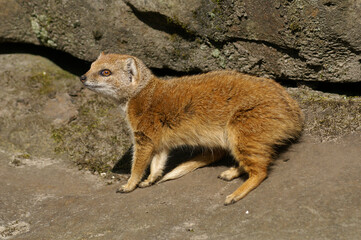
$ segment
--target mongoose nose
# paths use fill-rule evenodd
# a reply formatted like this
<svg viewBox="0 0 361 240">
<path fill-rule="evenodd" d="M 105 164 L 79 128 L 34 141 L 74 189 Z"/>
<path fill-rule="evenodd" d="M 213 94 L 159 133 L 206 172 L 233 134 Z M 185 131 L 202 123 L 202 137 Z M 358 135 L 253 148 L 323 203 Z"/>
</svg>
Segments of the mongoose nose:
<svg viewBox="0 0 361 240">
<path fill-rule="evenodd" d="M 80 80 L 83 84 L 86 80 L 88 78 L 84 75 L 83 74 L 80 78 Z"/>
</svg>

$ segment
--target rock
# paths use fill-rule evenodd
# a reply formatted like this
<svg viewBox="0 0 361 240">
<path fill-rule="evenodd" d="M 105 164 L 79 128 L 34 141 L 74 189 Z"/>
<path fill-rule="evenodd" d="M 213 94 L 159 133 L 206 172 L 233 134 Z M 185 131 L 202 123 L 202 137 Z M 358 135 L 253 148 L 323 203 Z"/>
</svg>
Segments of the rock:
<svg viewBox="0 0 361 240">
<path fill-rule="evenodd" d="M 44 107 L 43 112 L 46 118 L 50 119 L 54 125 L 62 125 L 68 123 L 76 118 L 78 114 L 78 112 L 74 105 L 71 101 L 71 98 L 68 93 L 64 93 L 62 94 L 56 95 L 55 99 L 50 99 L 46 102 Z"/>
<path fill-rule="evenodd" d="M 50 1 L 0 0 L 3 9 L 0 15 L 0 42 L 21 42 L 42 45 L 64 51 L 84 60 L 93 61 L 101 51 L 125 53 L 137 56 L 153 69 L 168 69 L 184 73 L 203 72 L 218 69 L 229 68 L 252 74 L 280 79 L 340 82 L 361 82 L 361 69 L 361 28 L 357 27 L 361 24 L 361 4 L 357 1 L 327 0 L 310 2 L 305 0 L 296 1 L 284 0 L 270 1 L 252 0 L 236 1 L 226 0 L 222 1 L 186 0 L 179 1 L 101 0 L 96 2 L 88 0 L 80 2 L 68 1 Z"/>
<path fill-rule="evenodd" d="M 30 224 L 26 222 L 22 221 L 13 221 L 4 226 L 0 226 L 0 237 L 3 239 L 10 239 L 15 236 L 18 235 L 23 234 L 30 231 Z"/>
<path fill-rule="evenodd" d="M 51 158 L 65 158 L 74 162 L 81 168 L 89 169 L 94 172 L 106 173 L 106 177 L 112 177 L 108 173 L 130 147 L 130 141 L 125 124 L 120 112 L 108 99 L 104 99 L 88 90 L 84 89 L 77 76 L 72 75 L 45 58 L 27 54 L 0 54 L 0 61 L 0 84 L 2 88 L 0 92 L 0 153 L 3 149 L 15 156 L 11 164 L 13 166 L 34 166 L 42 167 L 52 164 Z"/>
</svg>

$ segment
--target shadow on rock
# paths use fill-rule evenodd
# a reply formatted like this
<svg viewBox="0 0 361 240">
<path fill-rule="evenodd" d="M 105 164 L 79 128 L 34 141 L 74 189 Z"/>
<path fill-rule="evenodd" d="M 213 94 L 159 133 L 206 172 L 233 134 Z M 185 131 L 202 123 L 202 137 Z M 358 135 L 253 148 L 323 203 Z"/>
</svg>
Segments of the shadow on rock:
<svg viewBox="0 0 361 240">
<path fill-rule="evenodd" d="M 132 161 L 133 153 L 133 146 L 131 146 L 124 154 L 115 164 L 111 171 L 112 172 L 118 174 L 130 174 L 131 170 Z"/>
<path fill-rule="evenodd" d="M 164 171 L 163 176 L 181 164 L 190 160 L 199 155 L 204 153 L 206 150 L 200 147 L 196 147 L 182 146 L 171 151 L 169 154 L 166 165 Z M 112 172 L 118 174 L 131 174 L 131 169 L 133 154 L 133 146 L 131 146 L 113 167 Z M 302 141 L 302 136 L 288 141 L 281 145 L 274 146 L 274 150 L 273 160 L 269 167 L 269 171 L 271 171 L 275 161 L 279 159 L 282 154 L 287 152 L 292 145 L 298 143 Z M 237 166 L 237 163 L 232 156 L 227 152 L 224 157 L 217 161 L 205 167 L 218 167 L 220 166 L 233 167 Z M 248 179 L 248 174 L 244 173 L 240 176 L 244 180 Z M 143 178 L 149 175 L 150 171 L 150 167 L 148 167 Z M 290 159 L 286 158 L 281 158 L 282 161 L 286 162 Z"/>
<path fill-rule="evenodd" d="M 198 155 L 202 154 L 205 150 L 202 148 L 197 148 L 184 146 L 175 149 L 170 152 L 167 161 L 164 171 L 164 175 L 172 170 L 181 164 L 190 160 Z M 132 147 L 130 147 L 114 166 L 111 172 L 118 174 L 130 174 L 131 170 L 132 161 L 133 153 Z M 226 154 L 223 158 L 218 161 L 207 166 L 207 167 L 226 166 L 230 167 L 236 164 L 232 156 Z M 149 166 L 147 170 L 145 175 L 149 174 Z"/>
</svg>

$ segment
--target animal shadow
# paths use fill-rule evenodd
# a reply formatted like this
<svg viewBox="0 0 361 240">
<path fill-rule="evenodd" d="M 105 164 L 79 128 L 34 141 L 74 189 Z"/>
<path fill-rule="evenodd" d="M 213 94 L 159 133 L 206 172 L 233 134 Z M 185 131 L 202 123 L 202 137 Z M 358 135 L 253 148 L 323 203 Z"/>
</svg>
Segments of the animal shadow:
<svg viewBox="0 0 361 240">
<path fill-rule="evenodd" d="M 163 176 L 182 163 L 190 160 L 196 156 L 203 153 L 204 149 L 200 147 L 199 148 L 184 146 L 182 146 L 171 151 L 168 157 L 166 165 L 164 171 Z M 118 174 L 131 174 L 132 157 L 133 157 L 132 145 L 125 153 L 117 162 L 113 167 L 112 172 Z M 272 155 L 273 160 L 277 160 L 280 155 L 288 151 L 290 146 L 301 141 L 302 141 L 300 137 L 289 141 L 284 144 L 280 145 L 274 147 L 275 152 L 273 156 Z M 230 154 L 226 154 L 223 158 L 205 167 L 217 167 L 222 166 L 231 167 L 236 166 L 237 163 L 234 159 Z M 249 176 L 245 173 L 240 176 L 244 181 Z M 271 172 L 274 165 L 274 161 L 272 161 L 269 167 L 269 171 Z M 149 166 L 144 176 L 144 178 L 149 175 L 150 171 Z M 290 159 L 283 159 L 284 163 Z"/>
<path fill-rule="evenodd" d="M 203 153 L 204 149 L 199 147 L 199 148 L 190 147 L 182 146 L 171 151 L 169 154 L 163 175 L 167 174 L 169 172 L 176 167 L 184 162 L 188 161 L 197 156 Z M 131 172 L 132 159 L 133 155 L 132 147 L 130 147 L 124 154 L 116 163 L 111 171 L 117 174 L 130 174 Z M 229 166 L 227 167 L 235 166 L 236 163 L 231 155 L 227 154 L 223 158 L 218 161 L 205 167 Z M 149 170 L 149 166 L 146 172 L 145 175 L 146 177 L 149 173 L 150 169 Z"/>
</svg>

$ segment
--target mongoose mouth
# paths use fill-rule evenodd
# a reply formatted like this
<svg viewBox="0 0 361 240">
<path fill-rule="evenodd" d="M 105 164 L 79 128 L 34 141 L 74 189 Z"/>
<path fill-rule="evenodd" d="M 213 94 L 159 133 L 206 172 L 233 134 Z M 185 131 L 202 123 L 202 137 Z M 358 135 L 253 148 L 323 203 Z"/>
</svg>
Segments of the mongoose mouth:
<svg viewBox="0 0 361 240">
<path fill-rule="evenodd" d="M 84 83 L 84 86 L 90 89 L 96 89 L 103 88 L 103 86 L 99 85 L 91 85 Z"/>
</svg>

